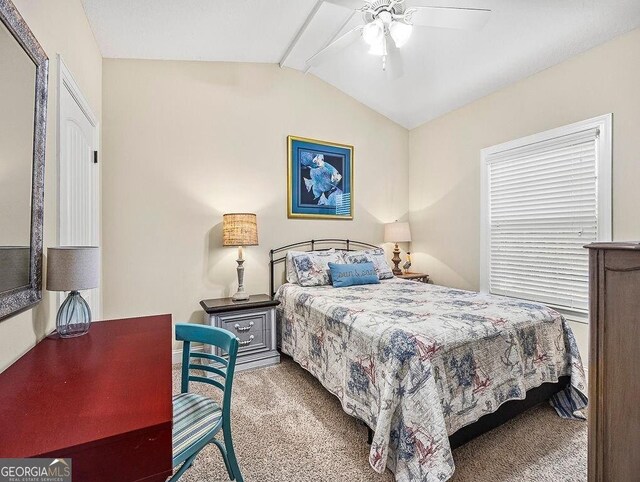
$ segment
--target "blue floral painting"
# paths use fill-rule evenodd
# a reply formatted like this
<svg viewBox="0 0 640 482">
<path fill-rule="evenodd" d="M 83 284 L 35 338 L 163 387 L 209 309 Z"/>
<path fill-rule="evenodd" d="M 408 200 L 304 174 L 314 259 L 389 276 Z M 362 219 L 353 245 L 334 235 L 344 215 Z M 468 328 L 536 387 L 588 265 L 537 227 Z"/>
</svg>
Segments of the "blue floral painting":
<svg viewBox="0 0 640 482">
<path fill-rule="evenodd" d="M 352 193 L 353 147 L 345 145 L 297 137 L 288 136 L 288 216 L 303 218 L 324 218 L 353 219 L 353 197 Z"/>
</svg>

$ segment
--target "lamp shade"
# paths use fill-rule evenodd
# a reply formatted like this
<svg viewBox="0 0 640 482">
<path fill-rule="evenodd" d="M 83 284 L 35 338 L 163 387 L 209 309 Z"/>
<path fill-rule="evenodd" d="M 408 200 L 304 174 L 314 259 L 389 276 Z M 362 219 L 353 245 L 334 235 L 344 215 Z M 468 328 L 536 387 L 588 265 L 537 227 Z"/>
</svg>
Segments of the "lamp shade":
<svg viewBox="0 0 640 482">
<path fill-rule="evenodd" d="M 397 243 L 402 242 L 411 242 L 411 236 L 410 227 L 408 222 L 395 222 L 391 223 L 385 224 L 384 241 L 387 242 Z"/>
<path fill-rule="evenodd" d="M 47 290 L 52 291 L 76 291 L 95 288 L 99 286 L 100 271 L 99 267 L 100 263 L 100 252 L 98 247 L 82 246 L 69 246 L 63 247 L 47 248 Z"/>
<path fill-rule="evenodd" d="M 258 245 L 258 239 L 256 215 L 251 213 L 231 213 L 223 215 L 223 246 L 249 246 Z"/>
</svg>

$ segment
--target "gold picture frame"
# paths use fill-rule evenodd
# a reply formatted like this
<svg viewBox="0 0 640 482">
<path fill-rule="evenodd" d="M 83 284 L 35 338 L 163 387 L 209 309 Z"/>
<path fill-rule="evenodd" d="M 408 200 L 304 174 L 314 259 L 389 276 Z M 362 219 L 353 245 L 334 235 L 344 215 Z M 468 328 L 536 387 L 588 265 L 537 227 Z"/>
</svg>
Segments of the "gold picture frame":
<svg viewBox="0 0 640 482">
<path fill-rule="evenodd" d="M 326 219 L 353 220 L 354 198 L 354 167 L 354 147 L 350 145 L 290 135 L 287 139 L 287 214 L 290 219 Z"/>
</svg>

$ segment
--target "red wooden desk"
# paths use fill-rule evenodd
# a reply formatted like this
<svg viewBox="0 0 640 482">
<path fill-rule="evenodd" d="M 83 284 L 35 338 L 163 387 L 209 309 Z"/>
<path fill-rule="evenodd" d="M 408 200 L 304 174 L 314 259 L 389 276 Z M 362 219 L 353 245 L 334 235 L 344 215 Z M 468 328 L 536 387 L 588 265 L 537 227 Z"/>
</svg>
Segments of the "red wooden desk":
<svg viewBox="0 0 640 482">
<path fill-rule="evenodd" d="M 71 457 L 73 482 L 95 482 L 164 481 L 172 470 L 172 383 L 172 337 L 171 314 L 93 323 L 88 335 L 70 339 L 46 338 L 0 375 L 0 458 L 35 457 Z"/>
</svg>

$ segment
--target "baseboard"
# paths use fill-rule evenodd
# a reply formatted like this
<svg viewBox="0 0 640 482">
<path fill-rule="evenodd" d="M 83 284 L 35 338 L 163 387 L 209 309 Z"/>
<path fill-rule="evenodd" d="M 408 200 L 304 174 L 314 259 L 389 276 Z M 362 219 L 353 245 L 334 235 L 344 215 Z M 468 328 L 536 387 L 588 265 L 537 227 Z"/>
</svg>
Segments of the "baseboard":
<svg viewBox="0 0 640 482">
<path fill-rule="evenodd" d="M 172 364 L 175 365 L 180 365 L 182 361 L 182 356 L 183 352 L 181 348 L 177 350 L 173 350 L 172 357 Z M 204 349 L 204 345 L 195 345 L 197 346 L 192 346 L 191 351 L 192 352 L 198 353 L 202 353 Z"/>
</svg>

